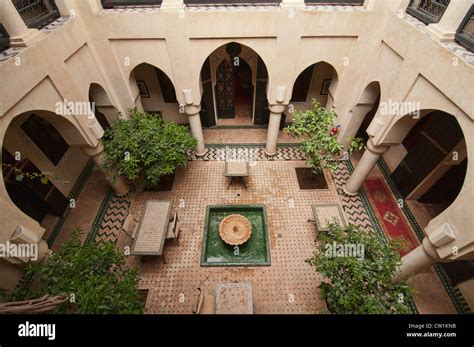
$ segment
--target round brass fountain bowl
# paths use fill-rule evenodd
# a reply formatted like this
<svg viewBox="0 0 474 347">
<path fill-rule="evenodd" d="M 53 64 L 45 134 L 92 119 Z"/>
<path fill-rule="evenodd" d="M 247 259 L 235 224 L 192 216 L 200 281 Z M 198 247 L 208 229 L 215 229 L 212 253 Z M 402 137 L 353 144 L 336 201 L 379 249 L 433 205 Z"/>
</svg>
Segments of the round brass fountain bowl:
<svg viewBox="0 0 474 347">
<path fill-rule="evenodd" d="M 245 217 L 241 215 L 237 214 L 233 214 L 224 218 L 221 222 L 219 228 L 219 234 L 223 241 L 230 245 L 236 246 L 237 245 L 241 245 L 246 242 L 247 242 L 251 235 L 252 231 L 252 226 L 249 220 Z"/>
</svg>

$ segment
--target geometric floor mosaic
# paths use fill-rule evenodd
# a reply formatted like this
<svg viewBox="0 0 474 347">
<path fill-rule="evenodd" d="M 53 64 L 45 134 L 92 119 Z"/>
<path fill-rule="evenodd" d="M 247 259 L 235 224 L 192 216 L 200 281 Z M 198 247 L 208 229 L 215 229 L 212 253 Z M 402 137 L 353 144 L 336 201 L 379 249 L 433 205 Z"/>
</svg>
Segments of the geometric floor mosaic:
<svg viewBox="0 0 474 347">
<path fill-rule="evenodd" d="M 296 145 L 279 146 L 277 152 L 279 160 L 268 160 L 263 151 L 264 145 L 213 145 L 203 157 L 192 157 L 186 168 L 177 171 L 172 192 L 140 192 L 118 198 L 111 193 L 105 200 L 91 234 L 96 241 L 109 240 L 116 242 L 119 248 L 131 246 L 131 239 L 121 232 L 123 222 L 129 212 L 140 213 L 147 199 L 172 200 L 180 215 L 181 227 L 180 244 L 165 245 L 166 265 L 159 259 L 143 262 L 136 257 L 128 258 L 130 265 L 140 268 L 140 287 L 149 290 L 146 308 L 149 313 L 190 313 L 194 308 L 198 286 L 211 293 L 217 284 L 231 282 L 252 282 L 255 313 L 312 313 L 322 310 L 324 306 L 317 293 L 321 278 L 305 261 L 314 251 L 314 226 L 306 221 L 312 218 L 312 204 L 341 204 L 347 221 L 364 229 L 375 229 L 381 231 L 380 227 L 363 189 L 355 196 L 346 196 L 342 190 L 352 171 L 352 163 L 345 161 L 339 162 L 337 169 L 333 172 L 329 190 L 299 190 L 294 168 L 304 165 L 304 156 Z M 266 268 L 201 268 L 200 263 L 205 207 L 214 204 L 263 204 L 267 207 L 272 266 Z M 249 150 L 255 161 L 250 168 L 249 189 L 234 185 L 227 189 L 227 181 L 223 174 L 224 163 L 219 160 L 229 154 L 229 147 L 233 150 Z"/>
</svg>

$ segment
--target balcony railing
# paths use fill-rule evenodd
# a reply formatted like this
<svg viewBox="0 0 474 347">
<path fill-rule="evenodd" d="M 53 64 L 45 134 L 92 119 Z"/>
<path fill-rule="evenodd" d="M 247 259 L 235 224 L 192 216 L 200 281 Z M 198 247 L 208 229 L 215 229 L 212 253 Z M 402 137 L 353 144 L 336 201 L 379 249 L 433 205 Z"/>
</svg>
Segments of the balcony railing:
<svg viewBox="0 0 474 347">
<path fill-rule="evenodd" d="M 10 41 L 9 36 L 7 32 L 4 28 L 2 24 L 0 24 L 0 52 L 3 51 L 9 47 Z"/>
<path fill-rule="evenodd" d="M 471 51 L 474 51 L 474 5 L 472 5 L 470 9 L 460 25 L 455 36 L 456 41 Z"/>
<path fill-rule="evenodd" d="M 450 1 L 451 0 L 411 0 L 407 8 L 406 12 L 417 18 L 421 21 L 426 24 L 436 23 L 440 20 Z"/>
<path fill-rule="evenodd" d="M 103 8 L 112 8 L 116 6 L 133 6 L 152 5 L 161 5 L 162 1 L 163 0 L 102 0 L 102 4 Z"/>
<path fill-rule="evenodd" d="M 305 0 L 305 3 L 310 4 L 330 5 L 363 5 L 364 1 L 365 0 Z"/>
<path fill-rule="evenodd" d="M 29 28 L 36 28 L 38 29 L 43 27 L 54 20 L 60 17 L 60 14 L 55 4 L 54 0 L 13 0 L 13 2 L 18 11 L 25 23 Z"/>
<path fill-rule="evenodd" d="M 282 1 L 280 0 L 184 0 L 185 5 L 241 5 L 245 4 L 258 5 L 265 5 L 278 4 Z"/>
</svg>

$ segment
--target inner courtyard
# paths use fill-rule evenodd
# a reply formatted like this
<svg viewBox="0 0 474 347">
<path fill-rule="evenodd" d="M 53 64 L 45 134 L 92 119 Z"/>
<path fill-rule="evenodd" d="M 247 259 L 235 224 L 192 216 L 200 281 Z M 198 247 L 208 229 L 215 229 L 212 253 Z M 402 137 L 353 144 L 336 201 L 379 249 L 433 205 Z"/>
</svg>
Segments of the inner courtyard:
<svg viewBox="0 0 474 347">
<path fill-rule="evenodd" d="M 398 259 L 383 290 L 400 294 L 398 303 L 411 314 L 472 314 L 474 307 L 473 167 L 470 157 L 474 147 L 473 28 L 474 4 L 472 0 L 384 0 L 315 1 L 289 0 L 252 3 L 168 0 L 158 1 L 42 0 L 26 5 L 20 0 L 0 2 L 0 136 L 2 140 L 2 182 L 0 186 L 0 245 L 33 245 L 37 256 L 1 255 L 0 277 L 5 299 L 0 298 L 0 312 L 12 313 L 8 302 L 19 302 L 42 288 L 29 266 L 47 269 L 65 254 L 80 229 L 78 254 L 98 249 L 106 253 L 109 245 L 119 261 L 107 270 L 123 267 L 136 271 L 136 287 L 129 302 L 140 300 L 144 314 L 238 313 L 271 314 L 320 314 L 341 312 L 324 291 L 335 283 L 317 267 L 324 257 L 320 247 L 338 232 L 371 235 L 374 243 L 366 244 L 366 255 L 378 247 Z M 344 263 L 355 267 L 375 259 L 361 255 L 359 261 Z M 66 292 L 49 294 L 64 305 Z M 341 292 L 350 292 L 350 280 L 344 281 Z M 382 264 L 373 281 L 379 280 L 384 270 Z M 399 313 L 392 306 L 381 313 Z M 400 249 L 391 248 L 393 241 L 400 242 Z M 222 221 L 230 216 L 229 221 L 227 232 Z M 126 314 L 135 311 L 124 303 Z M 363 275 L 352 273 L 354 282 Z"/>
</svg>

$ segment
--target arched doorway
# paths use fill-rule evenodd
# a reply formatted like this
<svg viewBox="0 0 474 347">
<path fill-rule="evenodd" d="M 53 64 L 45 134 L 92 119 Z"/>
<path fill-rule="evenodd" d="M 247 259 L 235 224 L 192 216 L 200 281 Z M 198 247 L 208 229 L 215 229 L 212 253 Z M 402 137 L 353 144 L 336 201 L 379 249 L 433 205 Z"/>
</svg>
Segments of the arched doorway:
<svg viewBox="0 0 474 347">
<path fill-rule="evenodd" d="M 369 135 L 367 133 L 367 129 L 374 118 L 379 106 L 381 95 L 381 90 L 379 82 L 375 81 L 368 84 L 361 95 L 358 102 L 353 109 L 352 115 L 351 126 L 354 130 L 347 136 L 352 136 L 355 131 L 355 137 L 363 139 L 365 143 L 369 139 Z"/>
<path fill-rule="evenodd" d="M 391 178 L 401 195 L 408 200 L 414 200 L 423 206 L 433 219 L 453 202 L 462 188 L 467 168 L 467 155 L 466 146 L 462 130 L 455 117 L 447 113 L 438 110 L 429 112 L 424 116 L 411 128 L 401 144 L 402 149 L 406 154 L 391 174 Z"/>
<path fill-rule="evenodd" d="M 118 112 L 113 104 L 104 88 L 98 84 L 92 83 L 89 89 L 89 101 L 91 104 L 91 109 L 100 125 L 105 129 L 109 128 L 113 122 L 117 119 Z"/>
<path fill-rule="evenodd" d="M 404 197 L 406 202 L 414 214 L 419 224 L 424 227 L 428 221 L 436 217 L 454 202 L 463 187 L 467 169 L 467 149 L 462 129 L 454 116 L 445 112 L 437 110 L 423 110 L 419 121 L 413 120 L 411 116 L 406 116 L 399 121 L 407 134 L 400 145 L 401 149 L 405 154 L 399 164 L 392 172 L 390 177 L 400 194 Z M 470 260 L 457 260 L 449 263 L 440 263 L 453 286 L 457 285 L 474 277 L 474 262 Z"/>
<path fill-rule="evenodd" d="M 267 125 L 269 117 L 268 104 L 266 93 L 268 74 L 265 64 L 258 54 L 249 47 L 232 42 L 215 50 L 205 61 L 201 70 L 202 93 L 201 104 L 201 122 L 204 127 L 211 127 L 215 125 Z"/>
<path fill-rule="evenodd" d="M 63 214 L 69 203 L 68 195 L 82 169 L 89 159 L 79 148 L 71 145 L 82 145 L 84 141 L 78 131 L 63 117 L 47 111 L 38 110 L 21 114 L 14 118 L 6 131 L 2 146 L 2 170 L 5 187 L 10 198 L 20 210 L 40 223 L 47 214 L 59 216 Z"/>
<path fill-rule="evenodd" d="M 333 96 L 336 85 L 337 87 L 338 76 L 334 67 L 327 62 L 321 61 L 322 62 L 315 63 L 307 67 L 299 74 L 294 83 L 292 91 L 292 95 L 290 103 L 295 111 L 312 109 L 313 98 L 317 100 L 322 107 L 331 107 L 334 101 Z M 282 123 L 284 123 L 285 119 L 282 119 Z"/>
<path fill-rule="evenodd" d="M 187 123 L 187 117 L 179 112 L 179 105 L 177 100 L 175 88 L 172 81 L 164 71 L 151 64 L 145 63 L 141 63 L 134 68 L 130 75 L 130 81 L 132 88 L 136 93 L 136 99 L 139 99 L 144 111 L 155 114 L 164 120 L 179 123 Z"/>
</svg>

